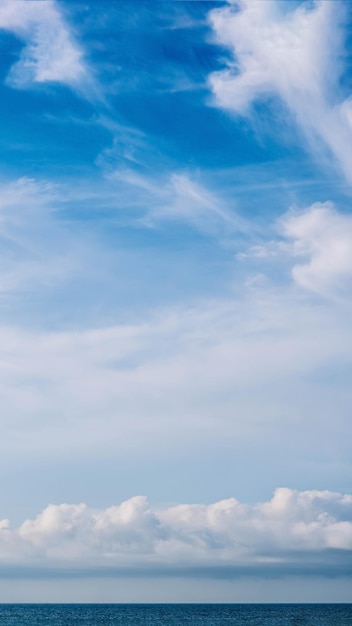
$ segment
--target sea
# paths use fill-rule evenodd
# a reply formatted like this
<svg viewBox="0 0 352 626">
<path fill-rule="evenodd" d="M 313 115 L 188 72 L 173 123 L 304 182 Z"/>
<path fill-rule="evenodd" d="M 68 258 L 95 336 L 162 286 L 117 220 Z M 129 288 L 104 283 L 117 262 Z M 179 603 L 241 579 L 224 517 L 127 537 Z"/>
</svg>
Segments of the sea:
<svg viewBox="0 0 352 626">
<path fill-rule="evenodd" d="M 288 626 L 352 626 L 352 604 L 144 604 L 2 604 L 0 608 L 0 626 L 72 626 L 103 626 L 107 625 L 130 626 L 181 626 L 185 625 L 202 626 Z"/>
</svg>

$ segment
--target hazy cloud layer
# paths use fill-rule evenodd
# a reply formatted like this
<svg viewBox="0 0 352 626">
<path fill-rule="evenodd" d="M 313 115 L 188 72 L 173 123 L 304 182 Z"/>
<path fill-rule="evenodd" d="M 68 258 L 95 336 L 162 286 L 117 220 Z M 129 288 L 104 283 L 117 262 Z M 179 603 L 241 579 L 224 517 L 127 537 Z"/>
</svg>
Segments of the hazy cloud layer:
<svg viewBox="0 0 352 626">
<path fill-rule="evenodd" d="M 327 438 L 336 401 L 333 385 L 312 385 L 311 378 L 336 366 L 347 372 L 351 365 L 350 300 L 349 296 L 351 232 L 350 217 L 337 211 L 331 204 L 317 204 L 299 212 L 291 211 L 269 227 L 267 238 L 248 250 L 237 263 L 244 275 L 233 294 L 215 299 L 192 297 L 177 306 L 159 306 L 135 316 L 133 321 L 105 323 L 98 318 L 95 327 L 81 319 L 79 327 L 46 329 L 12 324 L 10 314 L 0 327 L 0 389 L 2 400 L 2 455 L 35 458 L 39 450 L 44 457 L 99 454 L 125 453 L 127 447 L 147 456 L 157 448 L 168 450 L 187 436 L 188 445 L 197 447 L 200 441 L 219 442 L 231 437 L 235 443 L 260 438 L 260 447 L 279 441 L 283 427 L 297 443 L 304 423 L 305 441 L 298 444 L 310 450 L 318 428 Z M 91 285 L 93 276 L 115 288 L 115 276 L 108 273 L 109 252 L 98 238 L 76 229 L 59 217 L 67 189 L 25 178 L 2 186 L 0 237 L 1 242 L 0 301 L 4 308 L 20 301 L 25 305 L 42 294 L 57 296 L 57 304 L 64 313 L 71 304 L 73 278 Z M 204 206 L 206 226 L 210 226 L 208 215 L 215 213 L 215 236 L 226 215 L 218 212 L 221 202 L 186 178 L 176 179 L 180 195 L 173 200 L 172 215 L 184 197 L 184 214 L 190 222 L 194 211 L 197 216 L 196 229 L 201 225 Z M 347 421 L 351 391 L 342 380 L 339 396 L 345 400 L 333 422 L 344 435 L 334 434 L 335 445 L 342 446 L 351 427 Z M 151 185 L 147 193 L 171 202 L 171 190 L 155 190 Z M 147 183 L 133 178 L 128 184 Z M 144 219 L 152 219 L 147 207 Z M 281 271 L 281 280 L 271 277 Z M 82 199 L 90 198 L 86 189 Z M 260 261 L 260 275 L 255 262 Z M 335 294 L 345 296 L 336 301 Z"/>
</svg>

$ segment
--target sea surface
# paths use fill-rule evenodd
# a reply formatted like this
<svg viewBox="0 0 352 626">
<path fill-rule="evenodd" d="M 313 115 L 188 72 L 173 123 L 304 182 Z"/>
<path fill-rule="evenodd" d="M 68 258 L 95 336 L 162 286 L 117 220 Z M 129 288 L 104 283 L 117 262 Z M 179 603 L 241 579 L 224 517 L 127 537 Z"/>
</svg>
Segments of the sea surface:
<svg viewBox="0 0 352 626">
<path fill-rule="evenodd" d="M 149 604 L 145 605 L 127 604 L 2 604 L 0 608 L 0 626 L 41 626 L 45 625 L 62 626 L 79 625 L 90 626 L 110 625 L 129 626 L 180 626 L 184 625 L 201 626 L 226 626 L 230 625 L 247 626 L 352 626 L 352 604 L 237 604 L 233 605 L 199 604 Z"/>
</svg>

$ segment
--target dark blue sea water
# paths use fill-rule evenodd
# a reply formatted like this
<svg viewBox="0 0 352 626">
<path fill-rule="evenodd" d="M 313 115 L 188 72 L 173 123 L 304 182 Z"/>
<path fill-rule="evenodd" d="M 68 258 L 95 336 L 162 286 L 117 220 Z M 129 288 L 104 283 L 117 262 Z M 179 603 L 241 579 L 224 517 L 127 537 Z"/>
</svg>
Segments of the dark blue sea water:
<svg viewBox="0 0 352 626">
<path fill-rule="evenodd" d="M 204 604 L 184 605 L 143 605 L 73 604 L 69 605 L 55 604 L 42 605 L 34 604 L 0 605 L 0 626 L 42 626 L 46 625 L 61 626 L 101 626 L 105 625 L 134 626 L 180 626 L 184 625 L 201 626 L 226 626 L 231 625 L 244 626 L 352 626 L 352 604 L 320 605 L 298 604 L 292 605 L 264 604 L 208 605 Z"/>
</svg>

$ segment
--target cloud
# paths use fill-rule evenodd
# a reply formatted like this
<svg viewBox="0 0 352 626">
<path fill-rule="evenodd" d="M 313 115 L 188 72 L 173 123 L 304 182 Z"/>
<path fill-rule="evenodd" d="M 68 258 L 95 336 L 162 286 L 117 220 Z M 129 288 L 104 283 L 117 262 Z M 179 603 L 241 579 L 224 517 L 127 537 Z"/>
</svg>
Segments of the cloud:
<svg viewBox="0 0 352 626">
<path fill-rule="evenodd" d="M 290 212 L 282 219 L 280 224 L 282 233 L 285 237 L 293 241 L 290 251 L 295 256 L 309 261 L 296 264 L 292 271 L 292 275 L 297 284 L 307 289 L 327 295 L 333 293 L 347 294 L 352 281 L 352 217 L 348 214 L 340 214 L 331 203 L 320 204 L 316 203 L 303 212 Z"/>
<path fill-rule="evenodd" d="M 312 385 L 311 378 L 324 367 L 349 367 L 351 362 L 351 329 L 345 319 L 346 311 L 301 304 L 290 292 L 269 295 L 266 284 L 264 288 L 250 288 L 234 301 L 200 302 L 189 308 L 185 306 L 156 311 L 138 322 L 107 327 L 54 331 L 25 331 L 9 325 L 0 327 L 0 392 L 2 399 L 2 438 L 0 445 L 3 457 L 34 459 L 39 453 L 47 459 L 77 456 L 87 458 L 115 457 L 124 458 L 128 449 L 132 459 L 148 458 L 173 450 L 176 443 L 182 446 L 186 432 L 188 448 L 195 451 L 202 445 L 217 445 L 230 440 L 235 447 L 256 443 L 262 455 L 266 448 L 277 444 L 283 429 L 290 434 L 289 448 L 296 441 L 295 464 L 298 455 L 305 454 L 311 458 L 318 428 L 323 442 L 320 452 L 322 458 L 329 454 L 326 448 L 333 416 L 334 446 L 342 447 L 350 430 L 347 419 L 351 388 L 343 386 L 339 394 L 345 399 L 336 415 L 336 389 L 328 385 Z M 300 434 L 304 422 L 304 442 Z"/>
<path fill-rule="evenodd" d="M 248 115 L 252 104 L 256 101 L 277 95 L 287 107 L 317 153 L 321 153 L 322 143 L 335 158 L 348 180 L 352 180 L 350 153 L 352 135 L 350 98 L 343 99 L 339 85 L 343 47 L 343 30 L 344 12 L 343 3 L 336 0 L 327 0 L 301 3 L 293 8 L 275 0 L 239 0 L 210 12 L 209 19 L 217 41 L 231 51 L 233 57 L 226 62 L 226 69 L 214 72 L 209 77 L 209 84 L 218 105 L 241 115 Z"/>
<path fill-rule="evenodd" d="M 286 488 L 278 488 L 270 501 L 250 506 L 231 498 L 210 504 L 184 504 L 161 509 L 152 507 L 145 497 L 139 496 L 103 510 L 90 509 L 87 505 L 51 504 L 35 518 L 26 520 L 17 528 L 12 528 L 8 520 L 2 520 L 0 526 L 0 559 L 3 567 L 11 567 L 25 575 L 33 575 L 36 569 L 43 572 L 55 568 L 58 575 L 67 573 L 69 567 L 76 576 L 85 572 L 96 575 L 117 574 L 143 575 L 165 573 L 172 575 L 184 574 L 191 576 L 228 577 L 244 575 L 312 574 L 327 576 L 345 575 L 350 562 L 352 547 L 352 496 L 326 491 L 296 491 Z"/>
<path fill-rule="evenodd" d="M 93 201 L 89 189 L 79 185 L 77 196 L 63 187 L 25 179 L 1 185 L 0 216 L 0 302 L 2 309 L 0 333 L 1 456 L 16 463 L 30 463 L 39 456 L 50 464 L 79 458 L 93 464 L 103 458 L 124 460 L 128 457 L 138 463 L 162 463 L 165 455 L 177 455 L 177 445 L 186 446 L 189 458 L 205 449 L 213 449 L 216 456 L 225 445 L 245 456 L 248 468 L 253 458 L 266 464 L 267 450 L 275 450 L 270 462 L 279 465 L 285 477 L 303 459 L 316 459 L 316 434 L 319 429 L 321 441 L 318 457 L 326 463 L 320 473 L 330 480 L 331 445 L 344 460 L 344 447 L 352 431 L 349 419 L 351 351 L 350 297 L 318 299 L 299 290 L 287 278 L 287 268 L 308 265 L 317 253 L 333 255 L 324 241 L 348 235 L 348 221 L 330 205 L 318 205 L 301 213 L 289 212 L 279 222 L 279 250 L 271 246 L 269 260 L 275 267 L 262 281 L 253 279 L 252 268 L 241 267 L 243 281 L 223 297 L 199 297 L 199 292 L 190 293 L 182 302 L 154 306 L 143 301 L 137 315 L 134 302 L 121 321 L 119 274 L 130 271 L 114 240 L 114 250 L 100 250 L 107 240 L 96 236 L 96 223 L 73 224 L 70 220 L 73 212 Z M 157 202 L 168 201 L 184 220 L 192 210 L 214 213 L 215 226 L 225 218 L 212 208 L 218 197 L 186 177 L 161 187 Z M 143 194 L 157 194 L 155 181 L 143 178 L 138 181 Z M 336 380 L 330 374 L 335 368 L 342 372 L 339 394 L 341 404 L 336 412 Z M 322 272 L 321 285 L 332 291 L 338 275 L 325 278 Z M 101 283 L 112 297 L 107 307 L 101 306 Z M 276 279 L 285 254 L 285 282 Z M 314 228 L 308 228 L 308 212 L 317 211 Z M 142 289 L 143 276 L 137 276 L 133 289 Z M 117 204 L 113 179 L 110 194 Z M 94 185 L 100 207 L 103 199 Z M 94 316 L 90 317 L 86 309 L 92 307 Z M 110 268 L 116 261 L 116 276 Z M 96 315 L 95 300 L 101 307 Z"/>
<path fill-rule="evenodd" d="M 292 276 L 296 284 L 305 289 L 330 298 L 339 297 L 349 300 L 351 282 L 352 278 L 352 217 L 347 213 L 339 212 L 331 201 L 323 203 L 315 203 L 301 211 L 294 207 L 278 219 L 272 229 L 279 238 L 269 240 L 253 245 L 247 250 L 237 254 L 237 258 L 245 261 L 249 259 L 260 259 L 262 263 L 271 264 L 271 268 L 276 266 L 283 261 L 290 266 Z"/>
<path fill-rule="evenodd" d="M 183 222 L 204 233 L 216 235 L 249 229 L 246 220 L 238 215 L 233 208 L 234 199 L 226 200 L 209 185 L 209 181 L 204 182 L 198 171 L 171 169 L 175 166 L 167 161 L 154 145 L 150 144 L 146 137 L 142 132 L 121 126 L 103 118 L 100 123 L 106 126 L 114 135 L 113 145 L 101 153 L 95 161 L 102 168 L 107 179 L 116 186 L 116 191 L 123 200 L 123 205 L 134 208 L 134 220 L 138 211 L 143 214 L 138 223 L 143 226 L 151 227 L 164 223 L 176 221 Z"/>
<path fill-rule="evenodd" d="M 58 209 L 62 204 L 63 189 L 47 181 L 38 181 L 34 179 L 24 177 L 13 181 L 2 182 L 1 187 L 0 210 L 0 296 L 23 292 L 28 292 L 34 287 L 57 285 L 77 270 L 77 257 L 73 251 L 78 242 L 73 243 L 71 233 L 56 218 Z"/>
<path fill-rule="evenodd" d="M 65 84 L 75 89 L 84 90 L 91 81 L 82 50 L 79 45 L 74 39 L 55 1 L 51 0 L 44 1 L 38 0 L 2 0 L 0 6 L 0 28 L 12 32 L 25 44 L 18 61 L 12 66 L 7 79 L 8 84 L 17 88 L 25 88 L 34 83 L 56 82 Z"/>
<path fill-rule="evenodd" d="M 133 204 L 140 202 L 144 210 L 144 215 L 140 218 L 139 223 L 147 227 L 151 227 L 164 222 L 177 221 L 183 222 L 204 233 L 216 236 L 227 233 L 233 233 L 249 229 L 245 219 L 240 217 L 215 193 L 193 177 L 187 173 L 175 172 L 164 177 L 147 176 L 139 174 L 131 170 L 116 171 L 110 175 L 111 179 L 129 187 L 129 197 L 132 189 Z"/>
</svg>

